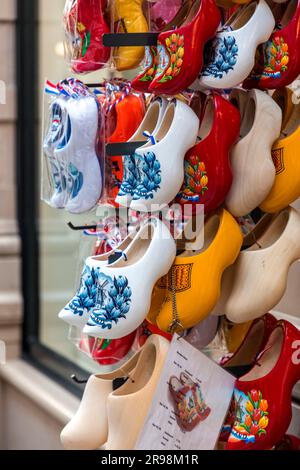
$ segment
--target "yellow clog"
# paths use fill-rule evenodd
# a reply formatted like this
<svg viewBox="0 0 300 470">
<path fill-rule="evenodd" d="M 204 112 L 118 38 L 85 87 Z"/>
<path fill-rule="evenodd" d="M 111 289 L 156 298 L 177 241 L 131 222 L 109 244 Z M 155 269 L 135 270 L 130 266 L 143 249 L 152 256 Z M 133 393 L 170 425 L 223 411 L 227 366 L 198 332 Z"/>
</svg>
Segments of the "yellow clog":
<svg viewBox="0 0 300 470">
<path fill-rule="evenodd" d="M 237 324 L 231 323 L 225 316 L 222 320 L 222 327 L 224 334 L 228 351 L 230 353 L 235 353 L 238 349 L 244 340 L 253 322 L 254 321 L 250 321 L 243 323 Z"/>
<path fill-rule="evenodd" d="M 115 32 L 122 33 L 143 33 L 149 31 L 148 23 L 144 15 L 143 8 L 143 0 L 114 0 L 114 14 Z M 115 64 L 118 71 L 122 71 L 137 68 L 144 57 L 145 49 L 144 47 L 136 46 L 125 46 L 123 47 L 115 48 L 114 52 Z"/>
<path fill-rule="evenodd" d="M 284 127 L 281 134 L 281 138 L 273 145 L 272 156 L 276 170 L 275 182 L 270 193 L 260 207 L 263 212 L 274 213 L 283 209 L 300 197 L 300 109 L 300 104 L 294 104 L 293 109 Z"/>
<path fill-rule="evenodd" d="M 193 244 L 189 244 L 191 249 L 177 256 L 170 272 L 157 283 L 150 312 L 148 317 L 152 322 L 156 320 L 157 325 L 165 332 L 173 332 L 192 327 L 204 319 L 213 309 L 220 295 L 220 285 L 223 272 L 229 266 L 234 263 L 240 251 L 242 243 L 242 234 L 238 224 L 228 211 L 223 209 L 209 218 L 204 226 L 204 245 L 201 250 L 193 251 Z M 199 236 L 203 236 L 200 232 Z"/>
</svg>

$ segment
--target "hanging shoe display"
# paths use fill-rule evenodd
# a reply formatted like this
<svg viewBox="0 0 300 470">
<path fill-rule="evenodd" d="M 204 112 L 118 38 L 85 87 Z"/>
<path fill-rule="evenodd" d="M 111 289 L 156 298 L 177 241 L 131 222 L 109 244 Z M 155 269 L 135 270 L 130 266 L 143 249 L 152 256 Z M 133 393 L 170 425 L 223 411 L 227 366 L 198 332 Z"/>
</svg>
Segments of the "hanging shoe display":
<svg viewBox="0 0 300 470">
<path fill-rule="evenodd" d="M 61 432 L 61 443 L 66 450 L 133 450 L 137 449 L 192 450 L 194 446 L 214 450 L 217 443 L 228 450 L 285 450 L 299 447 L 292 419 L 292 394 L 300 377 L 300 330 L 297 326 L 297 305 L 288 299 L 289 315 L 278 311 L 284 309 L 291 266 L 300 259 L 300 216 L 296 208 L 300 197 L 300 115 L 299 62 L 300 0 L 86 0 L 67 0 L 63 16 L 67 61 L 73 72 L 83 74 L 106 69 L 85 83 L 71 77 L 54 84 L 47 79 L 44 96 L 44 115 L 42 145 L 42 198 L 51 208 L 75 214 L 68 224 L 71 240 L 80 239 L 80 248 L 73 251 L 77 290 L 62 301 L 58 316 L 69 330 L 70 352 L 87 356 L 76 362 L 90 371 L 78 410 Z M 63 285 L 66 289 L 74 280 L 69 278 Z M 86 382 L 73 377 L 78 386 Z"/>
</svg>

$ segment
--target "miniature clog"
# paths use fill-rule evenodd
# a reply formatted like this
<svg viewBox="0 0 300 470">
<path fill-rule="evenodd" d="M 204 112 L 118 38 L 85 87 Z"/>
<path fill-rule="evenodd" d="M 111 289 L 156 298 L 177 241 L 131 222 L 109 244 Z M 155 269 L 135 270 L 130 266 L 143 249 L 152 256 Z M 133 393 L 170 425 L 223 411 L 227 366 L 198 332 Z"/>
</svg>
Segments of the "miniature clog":
<svg viewBox="0 0 300 470">
<path fill-rule="evenodd" d="M 199 204 L 203 204 L 205 214 L 209 214 L 217 208 L 223 203 L 232 183 L 232 174 L 229 156 L 231 148 L 236 141 L 239 135 L 240 123 L 240 117 L 239 112 L 228 100 L 213 92 L 207 99 L 200 125 L 198 136 L 199 142 L 186 153 L 185 160 L 185 173 L 184 182 L 176 201 L 183 205 L 188 205 L 192 208 L 192 212 L 195 213 Z M 227 130 L 224 132 L 225 125 Z"/>
<path fill-rule="evenodd" d="M 271 10 L 265 0 L 257 0 L 237 10 L 232 16 L 207 47 L 205 53 L 204 67 L 199 77 L 198 86 L 205 88 L 228 89 L 236 86 L 242 82 L 249 74 L 254 66 L 255 58 L 255 53 L 258 45 L 268 40 L 274 28 L 275 20 Z"/>
<path fill-rule="evenodd" d="M 143 0 L 115 0 L 113 3 L 113 11 L 115 27 L 115 33 L 145 33 L 149 31 L 149 27 L 143 11 Z M 119 72 L 136 68 L 141 62 L 144 56 L 144 47 L 138 46 L 122 46 L 115 49 L 113 54 L 116 68 Z"/>
<path fill-rule="evenodd" d="M 108 62 L 111 52 L 109 47 L 103 46 L 102 35 L 111 32 L 104 16 L 107 1 L 81 0 L 67 0 L 64 13 L 64 25 L 66 37 L 66 46 L 70 56 L 71 62 L 71 67 L 74 73 L 83 73 L 92 72 L 100 69 Z"/>
<path fill-rule="evenodd" d="M 56 172 L 59 176 L 56 180 L 56 193 L 64 192 L 64 206 L 66 210 L 72 213 L 82 213 L 94 208 L 100 197 L 102 189 L 102 178 L 100 164 L 95 150 L 98 130 L 99 117 L 97 104 L 94 98 L 87 96 L 79 99 L 67 98 L 62 106 L 62 99 L 56 101 L 56 105 L 57 112 L 63 116 L 63 122 L 59 126 L 61 133 L 61 137 L 55 146 L 54 151 L 54 158 L 52 161 L 52 166 L 56 164 Z"/>
<path fill-rule="evenodd" d="M 275 181 L 275 167 L 272 158 L 271 152 L 273 144 L 279 138 L 282 119 L 282 113 L 280 108 L 270 96 L 259 90 L 254 90 L 248 93 L 242 90 L 236 89 L 231 94 L 231 100 L 236 102 L 241 112 L 242 120 L 240 136 L 240 140 L 233 148 L 231 154 L 231 162 L 233 174 L 233 183 L 229 192 L 226 198 L 226 208 L 236 217 L 238 217 L 246 215 L 253 211 L 268 195 Z M 242 99 L 239 105 L 239 97 L 246 94 L 246 102 Z"/>
</svg>

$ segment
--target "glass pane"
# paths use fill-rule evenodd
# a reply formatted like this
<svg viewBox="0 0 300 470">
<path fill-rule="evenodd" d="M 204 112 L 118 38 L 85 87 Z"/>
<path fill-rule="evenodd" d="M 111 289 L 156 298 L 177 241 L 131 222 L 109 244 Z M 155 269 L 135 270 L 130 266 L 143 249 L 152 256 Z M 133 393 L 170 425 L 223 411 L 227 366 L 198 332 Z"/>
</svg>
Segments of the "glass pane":
<svg viewBox="0 0 300 470">
<path fill-rule="evenodd" d="M 78 262 L 80 255 L 79 251 L 81 234 L 70 230 L 66 225 L 70 220 L 76 225 L 89 222 L 93 215 L 77 216 L 70 216 L 64 211 L 50 208 L 44 202 L 40 202 L 39 225 L 40 265 L 40 339 L 41 343 L 69 359 L 86 368 L 95 370 L 95 363 L 76 350 L 75 346 L 68 340 L 68 325 L 58 318 L 58 313 L 73 296 L 76 285 L 76 273 L 80 268 Z M 40 91 L 39 102 L 40 131 L 38 136 L 42 137 L 43 103 L 43 90 L 46 78 L 54 83 L 71 75 L 65 63 L 64 57 L 62 17 L 65 0 L 39 0 L 39 83 L 38 90 Z M 82 81 L 97 82 L 104 76 L 99 72 L 82 77 Z"/>
</svg>

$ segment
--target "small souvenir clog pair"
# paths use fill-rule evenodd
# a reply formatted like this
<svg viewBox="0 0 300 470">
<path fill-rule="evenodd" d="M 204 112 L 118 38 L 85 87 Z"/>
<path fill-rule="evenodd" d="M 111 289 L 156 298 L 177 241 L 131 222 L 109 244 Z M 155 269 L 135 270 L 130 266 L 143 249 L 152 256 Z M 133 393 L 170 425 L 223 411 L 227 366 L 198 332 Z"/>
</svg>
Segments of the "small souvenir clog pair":
<svg viewBox="0 0 300 470">
<path fill-rule="evenodd" d="M 248 93 L 240 89 L 232 90 L 230 97 L 231 102 L 237 106 L 241 114 L 241 124 L 240 139 L 231 151 L 231 162 L 233 174 L 233 183 L 229 192 L 226 198 L 226 208 L 236 217 L 240 217 L 248 214 L 261 204 L 265 199 L 269 193 L 275 181 L 275 167 L 272 158 L 271 152 L 273 144 L 278 138 L 280 134 L 282 115 L 281 109 L 269 95 L 259 90 L 254 90 Z"/>
<path fill-rule="evenodd" d="M 236 380 L 232 406 L 231 407 L 234 418 L 234 423 L 225 450 L 270 450 L 283 438 L 290 424 L 292 416 L 292 389 L 300 377 L 300 366 L 296 346 L 300 340 L 300 331 L 287 321 L 280 320 L 271 333 L 263 351 L 259 355 L 253 368 L 245 375 Z"/>
<path fill-rule="evenodd" d="M 194 381 L 184 372 L 182 372 L 179 378 L 172 376 L 169 381 L 169 390 L 174 402 L 175 414 L 178 425 L 185 431 L 191 432 L 200 422 L 206 420 L 212 410 L 205 403 L 200 383 Z"/>
<path fill-rule="evenodd" d="M 113 31 L 116 33 L 147 33 L 149 29 L 148 23 L 143 10 L 143 0 L 114 0 L 113 5 L 113 18 L 115 26 Z M 119 47 L 114 50 L 113 55 L 116 68 L 119 71 L 129 70 L 138 67 L 142 60 L 144 55 L 144 47 L 140 46 L 122 46 L 124 47 Z"/>
<path fill-rule="evenodd" d="M 133 450 L 148 413 L 163 367 L 169 348 L 168 340 L 158 335 L 151 335 L 141 350 L 136 353 L 130 360 L 117 370 L 112 373 L 104 375 L 92 375 L 88 381 L 78 410 L 74 416 L 61 432 L 61 440 L 63 447 L 67 450 L 96 450 L 105 445 L 105 450 Z M 124 383 L 117 388 L 117 381 Z M 130 422 L 130 432 L 127 431 Z"/>
<path fill-rule="evenodd" d="M 148 321 L 156 323 L 161 330 L 170 332 L 179 331 L 192 327 L 207 317 L 216 304 L 220 294 L 221 279 L 224 270 L 236 260 L 242 244 L 242 235 L 238 224 L 224 208 L 220 213 L 211 216 L 204 225 L 204 229 L 200 232 L 195 242 L 188 244 L 186 251 L 177 256 L 168 275 L 158 281 L 153 292 L 151 308 L 148 315 Z M 194 251 L 194 245 L 199 245 L 198 240 L 204 236 L 204 245 L 202 249 Z"/>
<path fill-rule="evenodd" d="M 231 17 L 225 25 L 206 48 L 205 54 L 204 65 L 198 81 L 193 86 L 203 88 L 229 89 L 241 84 L 250 73 L 254 65 L 255 59 L 255 53 L 258 45 L 268 40 L 271 35 L 275 25 L 275 20 L 271 10 L 265 0 L 257 0 L 238 9 Z"/>
<path fill-rule="evenodd" d="M 240 126 L 240 118 L 239 111 L 226 99 L 216 93 L 211 93 L 207 98 L 203 109 L 198 136 L 199 142 L 186 153 L 185 160 L 185 172 L 184 183 L 176 200 L 183 205 L 191 207 L 193 213 L 197 213 L 197 208 L 199 204 L 203 204 L 205 214 L 209 214 L 216 209 L 223 203 L 232 183 L 232 174 L 229 156 L 230 150 L 238 138 Z M 223 131 L 226 126 L 226 132 Z"/>
<path fill-rule="evenodd" d="M 116 259 L 103 260 L 103 257 L 92 257 L 88 258 L 85 265 L 79 290 L 69 304 L 60 312 L 59 317 L 71 325 L 84 326 L 83 333 L 104 339 L 116 339 L 121 338 L 136 330 L 146 317 L 151 305 L 151 294 L 154 286 L 158 279 L 167 273 L 172 265 L 176 254 L 176 248 L 174 240 L 169 230 L 163 222 L 156 218 L 152 218 L 145 222 L 131 242 L 127 242 L 124 252 Z"/>
<path fill-rule="evenodd" d="M 293 96 L 291 92 L 283 94 L 279 93 L 275 93 L 274 99 L 280 102 L 282 98 L 288 100 L 289 105 L 284 108 L 284 114 L 283 125 L 280 137 L 274 145 L 272 151 L 272 156 L 276 171 L 275 181 L 269 193 L 265 199 L 260 205 L 261 210 L 265 212 L 272 213 L 278 212 L 296 200 L 300 197 L 300 160 L 299 156 L 300 134 L 300 104 L 293 104 Z"/>
<path fill-rule="evenodd" d="M 172 99 L 162 115 L 165 101 L 160 99 L 160 110 L 157 123 L 151 136 L 151 141 L 138 148 L 133 155 L 124 158 L 124 178 L 116 202 L 122 206 L 129 207 L 133 210 L 143 212 L 151 212 L 167 205 L 174 200 L 179 191 L 184 179 L 184 157 L 188 149 L 195 145 L 199 126 L 199 119 L 192 109 L 180 100 Z M 154 108 L 150 107 L 140 128 L 131 140 L 137 140 L 137 135 L 143 135 L 147 128 L 148 124 L 153 128 Z"/>
<path fill-rule="evenodd" d="M 221 297 L 215 310 L 220 314 L 225 314 L 229 320 L 235 323 L 241 323 L 258 318 L 274 308 L 279 302 L 285 293 L 289 269 L 293 262 L 300 259 L 300 242 L 299 238 L 300 226 L 300 216 L 294 208 L 290 207 L 285 209 L 272 219 L 268 227 L 255 244 L 240 253 L 235 263 L 225 271 L 222 281 Z"/>
<path fill-rule="evenodd" d="M 102 178 L 100 164 L 96 152 L 96 146 L 99 116 L 97 103 L 93 97 L 86 96 L 78 98 L 55 98 L 51 104 L 49 128 L 43 143 L 43 149 L 51 170 L 51 184 L 54 191 L 50 200 L 50 205 L 56 208 L 64 208 L 71 213 L 82 213 L 94 208 L 100 197 L 102 190 Z"/>
<path fill-rule="evenodd" d="M 279 17 L 274 31 L 269 40 L 263 44 L 258 48 L 255 66 L 250 75 L 244 82 L 244 88 L 275 89 L 290 85 L 300 74 L 300 59 L 299 55 L 300 43 L 300 30 L 299 26 L 300 18 L 300 0 L 291 0 L 285 3 L 284 8 L 284 12 Z"/>
<path fill-rule="evenodd" d="M 141 84 L 146 81 L 149 85 L 147 91 L 152 93 L 159 94 L 176 95 L 189 87 L 196 79 L 202 67 L 203 59 L 203 49 L 206 42 L 214 36 L 221 19 L 220 12 L 216 5 L 215 0 L 197 0 L 193 2 L 184 2 L 182 9 L 178 14 L 174 23 L 177 29 L 170 29 L 159 34 L 157 49 L 159 60 L 157 60 L 155 50 L 151 58 L 151 49 L 148 49 L 143 71 L 133 82 L 133 87 L 140 89 Z M 142 91 L 146 91 L 144 87 Z"/>
<path fill-rule="evenodd" d="M 69 54 L 71 62 L 71 68 L 74 73 L 84 73 L 96 71 L 104 66 L 109 60 L 111 51 L 109 47 L 103 46 L 102 35 L 111 32 L 105 18 L 105 12 L 107 5 L 107 0 L 98 1 L 92 0 L 67 0 L 64 12 L 64 26 L 66 37 L 66 48 Z"/>
</svg>

